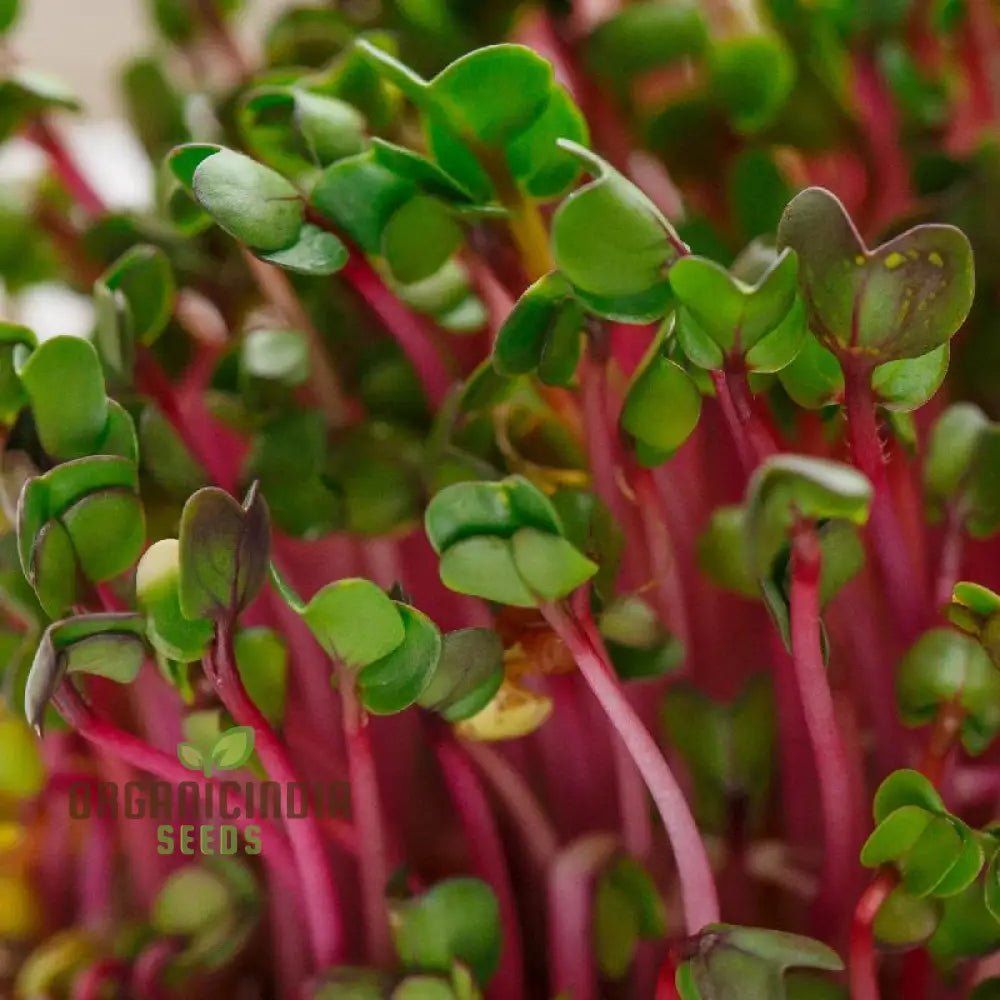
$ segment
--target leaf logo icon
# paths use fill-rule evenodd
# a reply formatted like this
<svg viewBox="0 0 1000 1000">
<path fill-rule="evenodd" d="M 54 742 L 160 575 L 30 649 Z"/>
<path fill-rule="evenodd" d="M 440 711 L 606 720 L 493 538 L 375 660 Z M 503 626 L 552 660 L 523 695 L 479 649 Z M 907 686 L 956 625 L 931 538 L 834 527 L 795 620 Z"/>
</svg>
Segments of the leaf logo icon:
<svg viewBox="0 0 1000 1000">
<path fill-rule="evenodd" d="M 193 771 L 202 771 L 205 777 L 211 777 L 214 770 L 234 770 L 243 766 L 253 754 L 255 733 L 252 727 L 237 726 L 227 730 L 221 734 L 207 754 L 203 754 L 197 747 L 189 743 L 180 743 L 177 748 L 178 758 L 183 765 Z"/>
<path fill-rule="evenodd" d="M 234 770 L 244 765 L 253 754 L 255 733 L 253 727 L 243 726 L 236 726 L 222 733 L 212 748 L 211 753 L 212 762 L 216 768 L 224 770 Z"/>
</svg>

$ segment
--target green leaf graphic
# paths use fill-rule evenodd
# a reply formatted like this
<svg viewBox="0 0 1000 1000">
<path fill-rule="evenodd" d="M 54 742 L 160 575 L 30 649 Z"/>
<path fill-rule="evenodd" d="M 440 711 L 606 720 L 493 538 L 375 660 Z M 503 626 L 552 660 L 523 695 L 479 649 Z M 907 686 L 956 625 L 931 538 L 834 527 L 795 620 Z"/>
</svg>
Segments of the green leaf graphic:
<svg viewBox="0 0 1000 1000">
<path fill-rule="evenodd" d="M 180 761 L 184 766 L 194 771 L 202 770 L 206 762 L 201 752 L 192 744 L 183 742 L 178 744 L 177 750 L 177 754 Z"/>
<path fill-rule="evenodd" d="M 252 727 L 238 726 L 228 730 L 221 735 L 212 748 L 210 753 L 211 759 L 216 768 L 226 770 L 234 770 L 244 765 L 250 758 L 254 751 L 254 731 Z"/>
</svg>

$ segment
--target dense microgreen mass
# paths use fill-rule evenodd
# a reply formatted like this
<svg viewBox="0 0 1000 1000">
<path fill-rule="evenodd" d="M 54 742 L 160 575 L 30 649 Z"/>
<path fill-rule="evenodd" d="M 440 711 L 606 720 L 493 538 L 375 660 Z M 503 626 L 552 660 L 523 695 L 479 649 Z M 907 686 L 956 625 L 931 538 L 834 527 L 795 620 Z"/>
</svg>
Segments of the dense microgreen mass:
<svg viewBox="0 0 1000 1000">
<path fill-rule="evenodd" d="M 690 0 L 279 4 L 251 45 L 239 0 L 146 0 L 152 43 L 121 68 L 122 109 L 149 163 L 150 197 L 139 198 L 135 166 L 84 121 L 63 132 L 78 98 L 29 66 L 39 16 L 26 0 L 0 0 L 0 31 L 10 55 L 0 75 L 0 161 L 0 190 L 0 995 L 76 1000 L 116 996 L 293 996 L 302 1000 L 627 1000 L 877 1000 L 1000 995 L 988 973 L 1000 953 L 1000 826 L 995 815 L 1000 698 L 998 349 L 1000 154 L 993 103 L 1000 22 L 988 3 L 712 3 Z"/>
</svg>

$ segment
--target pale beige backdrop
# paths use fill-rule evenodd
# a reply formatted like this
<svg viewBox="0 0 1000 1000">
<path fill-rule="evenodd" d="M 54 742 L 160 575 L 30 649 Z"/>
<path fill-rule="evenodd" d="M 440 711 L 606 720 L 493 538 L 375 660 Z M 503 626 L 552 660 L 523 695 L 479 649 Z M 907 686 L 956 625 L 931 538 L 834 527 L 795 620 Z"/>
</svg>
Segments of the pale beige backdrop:
<svg viewBox="0 0 1000 1000">
<path fill-rule="evenodd" d="M 14 37 L 14 44 L 27 63 L 64 78 L 85 99 L 90 114 L 97 117 L 113 116 L 116 112 L 115 77 L 118 68 L 129 55 L 148 46 L 150 38 L 146 13 L 146 0 L 22 0 L 23 14 Z M 246 19 L 240 24 L 245 37 L 252 38 L 255 29 L 282 5 L 282 0 L 249 0 Z"/>
</svg>

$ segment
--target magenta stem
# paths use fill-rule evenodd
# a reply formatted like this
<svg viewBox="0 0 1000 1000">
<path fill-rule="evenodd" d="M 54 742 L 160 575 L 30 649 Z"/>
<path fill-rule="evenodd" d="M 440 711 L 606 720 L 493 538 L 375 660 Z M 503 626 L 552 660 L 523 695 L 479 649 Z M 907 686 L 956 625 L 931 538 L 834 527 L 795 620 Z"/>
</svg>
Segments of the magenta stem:
<svg viewBox="0 0 1000 1000">
<path fill-rule="evenodd" d="M 640 859 L 648 857 L 652 848 L 653 837 L 652 822 L 645 787 L 637 767 L 623 741 L 612 734 L 611 741 L 613 750 L 616 781 L 623 842 L 629 853 Z M 593 646 L 599 648 L 602 640 L 592 618 L 587 614 L 579 620 L 587 637 Z M 628 700 L 628 693 L 622 690 L 623 696 Z"/>
<path fill-rule="evenodd" d="M 334 889 L 333 874 L 321 831 L 315 816 L 309 815 L 286 823 L 288 840 L 300 878 L 315 963 L 322 969 L 343 957 L 343 932 L 339 903 Z M 206 674 L 214 685 L 223 703 L 238 724 L 251 727 L 255 733 L 255 747 L 263 765 L 272 779 L 286 785 L 300 781 L 283 744 L 247 693 L 238 672 L 232 647 L 231 628 L 220 625 L 215 644 L 204 660 Z"/>
<path fill-rule="evenodd" d="M 474 762 L 489 784 L 496 796 L 504 805 L 517 827 L 534 864 L 541 870 L 546 870 L 558 850 L 559 842 L 555 829 L 521 773 L 498 751 L 480 742 L 470 741 L 461 744 L 468 757 Z"/>
<path fill-rule="evenodd" d="M 128 970 L 126 965 L 118 959 L 106 958 L 97 961 L 82 972 L 76 979 L 73 985 L 71 1000 L 102 1000 L 109 995 L 106 987 L 113 984 L 116 988 L 113 996 L 119 996 L 118 990 L 125 985 Z"/>
<path fill-rule="evenodd" d="M 731 373 L 724 370 L 713 370 L 710 374 L 724 418 L 738 452 L 744 471 L 749 475 L 762 460 L 778 450 L 775 442 L 754 411 L 746 388 L 745 377 L 739 373 Z"/>
<path fill-rule="evenodd" d="M 354 289 L 393 336 L 412 364 L 422 384 L 430 404 L 435 410 L 440 409 L 454 380 L 447 368 L 435 342 L 427 320 L 417 315 L 395 297 L 361 253 L 355 249 L 340 274 Z"/>
<path fill-rule="evenodd" d="M 163 977 L 178 950 L 177 942 L 167 939 L 160 939 L 147 946 L 138 956 L 133 964 L 131 984 L 136 996 L 141 997 L 145 1000 L 170 1000 L 170 996 L 162 984 Z"/>
<path fill-rule="evenodd" d="M 941 548 L 939 564 L 935 582 L 934 595 L 935 609 L 950 604 L 954 586 L 961 574 L 964 545 L 964 529 L 965 511 L 961 503 L 952 503 L 948 508 Z"/>
<path fill-rule="evenodd" d="M 688 933 L 694 935 L 705 925 L 719 921 L 718 895 L 706 849 L 684 796 L 659 747 L 628 700 L 601 644 L 593 644 L 578 623 L 558 604 L 543 605 L 543 614 L 571 651 L 587 683 L 627 748 L 652 795 L 673 848 L 680 884 Z"/>
<path fill-rule="evenodd" d="M 874 494 L 869 525 L 869 533 L 886 584 L 887 598 L 907 642 L 920 632 L 923 603 L 923 586 L 908 554 L 908 549 L 894 511 L 876 419 L 874 399 L 870 384 L 871 368 L 866 365 L 853 364 L 842 358 L 845 381 L 844 401 L 849 441 L 853 462 L 872 483 Z"/>
<path fill-rule="evenodd" d="M 177 759 L 97 716 L 80 694 L 70 683 L 64 683 L 52 698 L 53 705 L 63 718 L 82 737 L 103 751 L 131 766 L 154 775 L 175 785 L 184 782 L 195 782 L 202 786 L 216 786 L 217 782 L 185 767 Z M 249 826 L 256 826 L 267 839 L 263 858 L 274 866 L 276 873 L 282 876 L 287 887 L 295 889 L 296 885 L 287 841 L 281 832 L 264 818 L 248 819 L 246 805 L 241 796 L 233 794 L 229 798 L 234 807 L 239 807 L 240 816 L 230 821 L 242 830 Z"/>
<path fill-rule="evenodd" d="M 595 1000 L 599 997 L 594 966 L 592 927 L 592 910 L 594 894 L 594 882 L 600 871 L 610 863 L 619 848 L 618 838 L 605 834 L 594 834 L 576 840 L 561 852 L 552 866 L 548 882 L 548 944 L 551 980 L 548 989 L 553 995 L 570 996 L 575 1000 Z"/>
<path fill-rule="evenodd" d="M 880 908 L 894 888 L 895 879 L 887 874 L 880 874 L 867 888 L 858 902 L 851 925 L 849 959 L 849 979 L 851 1000 L 881 1000 L 878 980 L 877 954 L 873 938 L 872 925 Z"/>
<path fill-rule="evenodd" d="M 464 831 L 473 865 L 482 878 L 490 884 L 497 897 L 503 934 L 503 947 L 499 967 L 487 990 L 488 1000 L 516 1000 L 524 996 L 524 976 L 522 944 L 514 893 L 502 844 L 489 801 L 473 768 L 458 744 L 449 733 L 435 737 L 435 752 L 453 803 Z"/>
<path fill-rule="evenodd" d="M 389 874 L 387 836 L 380 800 L 377 774 L 368 721 L 358 697 L 354 675 L 345 666 L 339 669 L 339 681 L 351 792 L 353 818 L 357 841 L 357 853 L 366 941 L 371 961 L 380 966 L 392 965 L 393 951 L 385 899 Z"/>
<path fill-rule="evenodd" d="M 59 135 L 46 119 L 39 117 L 33 120 L 26 130 L 27 138 L 46 153 L 53 169 L 68 192 L 82 209 L 90 216 L 99 217 L 108 213 L 107 205 L 78 167 Z"/>
<path fill-rule="evenodd" d="M 856 826 L 853 815 L 850 770 L 846 750 L 838 726 L 821 645 L 819 591 L 822 559 L 818 536 L 814 527 L 803 523 L 796 528 L 792 541 L 790 594 L 791 642 L 796 681 L 818 775 L 820 803 L 825 841 L 823 891 L 820 898 L 824 911 L 839 909 L 851 895 L 856 869 Z"/>
</svg>

